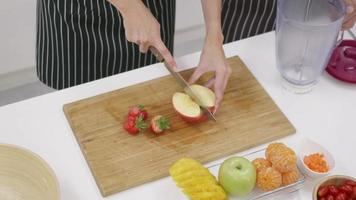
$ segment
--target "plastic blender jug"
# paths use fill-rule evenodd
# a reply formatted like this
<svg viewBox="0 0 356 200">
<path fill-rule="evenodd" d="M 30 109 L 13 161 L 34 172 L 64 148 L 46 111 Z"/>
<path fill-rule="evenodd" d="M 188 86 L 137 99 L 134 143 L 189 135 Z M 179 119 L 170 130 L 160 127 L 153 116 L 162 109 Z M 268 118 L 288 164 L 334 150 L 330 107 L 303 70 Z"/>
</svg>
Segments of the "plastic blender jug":
<svg viewBox="0 0 356 200">
<path fill-rule="evenodd" d="M 276 53 L 277 67 L 283 78 L 283 82 L 292 87 L 298 89 L 294 92 L 306 92 L 311 90 L 312 86 L 316 84 L 317 80 L 325 69 L 336 43 L 346 11 L 346 8 L 343 0 L 278 0 L 277 10 L 276 39 Z"/>
</svg>

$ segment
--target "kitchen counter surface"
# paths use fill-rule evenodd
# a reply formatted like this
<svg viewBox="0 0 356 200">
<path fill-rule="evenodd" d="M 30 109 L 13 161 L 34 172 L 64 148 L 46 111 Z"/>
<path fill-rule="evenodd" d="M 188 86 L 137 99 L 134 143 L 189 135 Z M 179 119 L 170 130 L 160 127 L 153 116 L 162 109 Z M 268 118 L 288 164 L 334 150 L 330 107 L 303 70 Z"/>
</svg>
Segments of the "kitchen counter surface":
<svg viewBox="0 0 356 200">
<path fill-rule="evenodd" d="M 29 149 L 44 158 L 55 171 L 61 187 L 61 198 L 67 200 L 121 199 L 130 200 L 142 199 L 149 200 L 167 199 L 171 200 L 186 199 L 170 178 L 165 178 L 104 198 L 100 194 L 93 177 L 62 110 L 64 104 L 124 87 L 169 74 L 162 64 L 155 64 L 147 67 L 113 76 L 103 79 L 5 106 L 0 107 L 0 143 L 16 144 Z M 227 57 L 239 55 L 251 71 L 295 127 L 298 131 L 295 135 L 279 140 L 297 149 L 302 138 L 309 138 L 323 145 L 335 156 L 336 166 L 332 174 L 343 174 L 356 177 L 356 161 L 355 157 L 356 149 L 356 85 L 346 84 L 333 79 L 328 74 L 324 73 L 316 87 L 311 93 L 296 95 L 282 88 L 279 74 L 276 68 L 275 55 L 275 38 L 274 31 L 254 37 L 225 45 L 224 47 Z M 177 59 L 177 64 L 184 69 L 196 66 L 199 60 L 199 53 L 195 53 Z M 312 180 L 308 180 L 300 191 L 293 194 L 297 199 L 310 199 L 314 184 Z M 267 145 L 263 145 L 236 155 L 240 155 L 263 148 Z M 209 164 L 205 166 L 224 160 L 222 159 Z"/>
</svg>

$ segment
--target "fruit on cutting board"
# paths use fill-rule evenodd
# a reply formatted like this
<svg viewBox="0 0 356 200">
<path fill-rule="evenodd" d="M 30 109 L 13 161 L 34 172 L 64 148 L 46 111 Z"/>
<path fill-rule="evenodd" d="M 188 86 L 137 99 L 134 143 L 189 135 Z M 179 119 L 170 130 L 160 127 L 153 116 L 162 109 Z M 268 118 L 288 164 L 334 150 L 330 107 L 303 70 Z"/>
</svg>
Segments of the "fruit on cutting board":
<svg viewBox="0 0 356 200">
<path fill-rule="evenodd" d="M 204 167 L 197 161 L 193 159 L 187 158 L 182 158 L 176 162 L 170 167 L 169 172 L 171 176 L 176 183 L 191 200 L 223 200 L 227 199 L 226 193 L 222 188 L 217 182 L 215 178 L 209 171 L 209 170 Z"/>
<path fill-rule="evenodd" d="M 285 145 L 281 143 L 273 143 L 268 146 L 268 147 L 265 153 L 267 160 L 268 160 L 272 163 L 273 167 L 277 169 L 279 172 L 284 173 L 291 171 L 296 167 L 297 159 L 297 157 L 294 151 Z"/>
<path fill-rule="evenodd" d="M 136 135 L 141 131 L 145 130 L 147 127 L 147 125 L 145 121 L 148 117 L 148 112 L 145 110 L 143 105 L 135 105 L 137 106 L 130 107 L 129 110 L 126 120 L 124 122 L 123 127 L 128 133 L 132 135 Z"/>
<path fill-rule="evenodd" d="M 317 191 L 317 199 L 320 200 L 328 199 L 341 200 L 356 200 L 356 182 L 352 180 L 347 180 L 337 184 L 339 185 L 333 184 L 329 184 L 320 186 Z"/>
<path fill-rule="evenodd" d="M 150 124 L 150 129 L 153 133 L 157 134 L 161 134 L 165 132 L 163 131 L 170 129 L 170 123 L 168 119 L 160 115 L 153 117 Z"/>
<path fill-rule="evenodd" d="M 132 135 L 136 135 L 141 131 L 142 131 L 147 128 L 147 125 L 145 121 L 144 121 L 142 116 L 138 116 L 137 118 L 130 117 L 125 121 L 123 126 L 126 131 L 130 134 Z"/>
<path fill-rule="evenodd" d="M 233 196 L 245 196 L 251 192 L 254 189 L 256 181 L 256 170 L 254 166 L 248 159 L 241 157 L 231 157 L 223 162 L 219 169 L 219 176 L 218 174 L 220 184 L 225 190 L 227 192 Z"/>
<path fill-rule="evenodd" d="M 215 104 L 215 95 L 213 91 L 206 87 L 199 85 L 191 85 L 191 88 L 196 95 L 200 98 L 202 102 L 199 102 L 203 105 L 200 105 L 196 102 L 188 95 L 190 91 L 186 90 L 186 93 L 184 93 L 178 92 L 173 95 L 172 100 L 173 106 L 176 111 L 183 120 L 189 123 L 197 123 L 203 121 L 207 119 L 207 116 L 205 115 L 200 107 L 201 106 L 207 107 L 211 112 L 214 108 Z"/>
<path fill-rule="evenodd" d="M 266 167 L 268 168 L 263 168 L 262 170 L 258 172 L 257 179 L 257 185 L 261 190 L 266 191 L 270 191 L 278 188 L 282 186 L 282 175 L 279 171 L 272 167 Z"/>
</svg>

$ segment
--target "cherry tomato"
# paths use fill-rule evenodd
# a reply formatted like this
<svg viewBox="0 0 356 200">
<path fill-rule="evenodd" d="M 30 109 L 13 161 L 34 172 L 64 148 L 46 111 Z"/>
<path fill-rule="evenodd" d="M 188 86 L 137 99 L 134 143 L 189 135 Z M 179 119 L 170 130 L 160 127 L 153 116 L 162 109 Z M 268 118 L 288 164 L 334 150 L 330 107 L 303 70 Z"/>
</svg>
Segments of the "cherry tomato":
<svg viewBox="0 0 356 200">
<path fill-rule="evenodd" d="M 326 200 L 334 200 L 334 196 L 330 194 L 326 197 Z"/>
<path fill-rule="evenodd" d="M 352 180 L 347 180 L 347 182 L 346 180 L 344 184 L 349 185 L 353 187 L 356 186 L 356 182 Z"/>
<path fill-rule="evenodd" d="M 318 191 L 318 196 L 321 197 L 325 197 L 329 192 L 329 190 L 328 186 L 321 186 Z"/>
<path fill-rule="evenodd" d="M 330 185 L 328 186 L 329 190 L 329 194 L 334 195 L 332 196 L 336 196 L 339 192 L 339 191 L 335 185 Z"/>
<path fill-rule="evenodd" d="M 336 196 L 335 200 L 347 200 L 347 197 L 346 193 L 340 193 Z"/>
<path fill-rule="evenodd" d="M 345 185 L 340 186 L 339 189 L 340 190 L 343 192 L 345 192 L 347 194 L 351 194 L 353 190 L 353 187 L 349 185 L 343 184 Z"/>
</svg>

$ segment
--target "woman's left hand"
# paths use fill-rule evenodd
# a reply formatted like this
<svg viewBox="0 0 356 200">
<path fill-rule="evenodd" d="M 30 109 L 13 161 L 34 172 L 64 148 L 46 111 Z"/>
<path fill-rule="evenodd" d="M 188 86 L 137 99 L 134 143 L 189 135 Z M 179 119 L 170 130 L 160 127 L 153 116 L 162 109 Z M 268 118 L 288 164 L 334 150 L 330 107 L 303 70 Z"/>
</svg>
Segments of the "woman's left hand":
<svg viewBox="0 0 356 200">
<path fill-rule="evenodd" d="M 225 89 L 227 85 L 229 78 L 231 74 L 231 69 L 226 59 L 224 51 L 222 47 L 222 40 L 218 39 L 219 37 L 212 36 L 214 37 L 207 37 L 204 46 L 203 50 L 200 57 L 200 61 L 197 68 L 193 74 L 190 78 L 189 83 L 192 84 L 198 80 L 204 73 L 212 71 L 215 72 L 215 76 L 206 82 L 205 85 L 206 87 L 213 88 L 216 96 L 216 101 L 213 113 L 215 113 L 219 108 L 223 99 Z"/>
<path fill-rule="evenodd" d="M 345 18 L 343 23 L 342 28 L 344 30 L 352 28 L 355 24 L 356 20 L 356 0 L 344 0 L 347 7 L 346 8 L 346 14 L 347 14 Z"/>
</svg>

